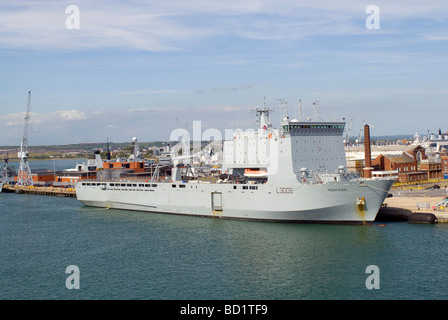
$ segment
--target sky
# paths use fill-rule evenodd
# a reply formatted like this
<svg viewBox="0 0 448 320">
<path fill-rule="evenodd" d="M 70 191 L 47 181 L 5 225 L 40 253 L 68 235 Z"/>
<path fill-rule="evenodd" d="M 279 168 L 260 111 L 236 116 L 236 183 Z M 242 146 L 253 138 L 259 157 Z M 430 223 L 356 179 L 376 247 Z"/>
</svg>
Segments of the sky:
<svg viewBox="0 0 448 320">
<path fill-rule="evenodd" d="M 448 131 L 448 7 L 445 0 L 403 1 L 317 0 L 313 1 L 259 0 L 238 0 L 106 1 L 0 0 L 0 146 L 20 145 L 29 90 L 31 89 L 29 145 L 43 145 L 100 142 L 131 142 L 133 136 L 140 141 L 166 141 L 177 127 L 192 131 L 194 121 L 200 121 L 202 131 L 215 128 L 224 134 L 225 129 L 248 129 L 256 127 L 254 108 L 265 104 L 272 109 L 271 120 L 275 127 L 286 114 L 292 118 L 297 117 L 300 99 L 305 117 L 339 120 L 345 118 L 353 136 L 357 136 L 364 123 L 369 124 L 372 136 L 408 134 Z M 312 101 L 318 101 L 318 115 Z"/>
</svg>

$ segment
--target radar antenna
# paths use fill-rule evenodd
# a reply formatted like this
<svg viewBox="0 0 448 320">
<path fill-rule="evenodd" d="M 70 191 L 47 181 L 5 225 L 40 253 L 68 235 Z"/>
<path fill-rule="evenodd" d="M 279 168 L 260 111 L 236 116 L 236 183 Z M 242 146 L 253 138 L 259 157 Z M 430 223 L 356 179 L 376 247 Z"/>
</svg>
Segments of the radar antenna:
<svg viewBox="0 0 448 320">
<path fill-rule="evenodd" d="M 282 103 L 285 114 L 285 117 L 289 117 L 288 112 L 287 105 L 287 101 L 284 99 L 276 99 Z"/>
</svg>

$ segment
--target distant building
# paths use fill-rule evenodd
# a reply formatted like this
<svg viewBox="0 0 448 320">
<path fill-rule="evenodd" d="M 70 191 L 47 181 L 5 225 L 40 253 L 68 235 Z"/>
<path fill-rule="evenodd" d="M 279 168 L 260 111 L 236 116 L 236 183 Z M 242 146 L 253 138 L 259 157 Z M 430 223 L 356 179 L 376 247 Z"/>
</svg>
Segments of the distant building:
<svg viewBox="0 0 448 320">
<path fill-rule="evenodd" d="M 421 164 L 420 165 L 420 170 L 427 173 L 427 179 L 442 179 L 443 177 L 442 169 L 441 158 L 432 158 L 430 159 L 422 160 Z"/>
<path fill-rule="evenodd" d="M 411 155 L 417 162 L 418 163 L 427 158 L 426 152 L 424 147 L 420 145 L 408 145 L 405 151 L 406 153 Z"/>
<path fill-rule="evenodd" d="M 442 172 L 444 179 L 448 179 L 448 156 L 442 156 L 441 159 L 441 166 Z"/>
<path fill-rule="evenodd" d="M 391 154 L 380 155 L 372 161 L 372 165 L 375 171 L 379 171 L 383 173 L 389 171 L 394 172 L 398 177 L 397 182 L 414 182 L 426 179 L 428 173 L 418 171 L 417 162 L 409 153 L 403 152 L 401 155 Z"/>
<path fill-rule="evenodd" d="M 381 156 L 390 156 L 390 160 L 379 159 L 374 163 L 371 164 L 376 166 L 374 170 L 381 171 L 398 170 L 398 168 L 403 171 L 398 171 L 398 173 L 407 172 L 413 172 L 418 171 L 418 164 L 423 160 L 427 158 L 425 148 L 420 145 L 398 145 L 393 145 L 380 146 L 372 145 L 371 148 L 371 153 L 372 161 Z M 364 165 L 364 147 L 350 147 L 346 149 L 347 168 L 349 172 L 359 172 L 362 176 Z M 393 168 L 387 165 L 384 161 L 394 162 L 395 164 Z M 415 163 L 411 165 L 412 160 L 408 159 L 413 159 Z M 397 157 L 394 161 L 394 156 Z M 412 170 L 411 167 L 415 167 Z M 405 161 L 405 163 L 401 162 Z"/>
<path fill-rule="evenodd" d="M 31 174 L 32 180 L 34 185 L 43 185 L 47 183 L 52 182 L 55 180 L 55 173 L 51 171 L 33 171 Z M 17 181 L 18 176 L 14 176 L 14 181 Z"/>
<path fill-rule="evenodd" d="M 372 176 L 379 177 L 394 175 L 398 176 L 397 182 L 416 182 L 426 180 L 448 178 L 448 158 L 442 153 L 428 155 L 428 149 L 421 145 L 414 144 L 404 145 L 396 145 L 377 146 L 372 144 L 371 148 L 372 166 L 374 169 Z M 364 148 L 362 147 L 350 147 L 346 149 L 347 166 L 348 172 L 357 172 L 363 175 L 364 161 Z"/>
</svg>

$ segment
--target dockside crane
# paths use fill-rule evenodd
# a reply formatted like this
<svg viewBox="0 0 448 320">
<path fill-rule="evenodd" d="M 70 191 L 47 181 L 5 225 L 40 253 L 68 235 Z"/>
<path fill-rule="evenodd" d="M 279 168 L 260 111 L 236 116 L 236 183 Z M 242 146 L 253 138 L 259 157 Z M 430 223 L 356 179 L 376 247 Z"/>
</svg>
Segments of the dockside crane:
<svg viewBox="0 0 448 320">
<path fill-rule="evenodd" d="M 350 137 L 352 129 L 353 119 L 351 119 L 350 122 L 350 124 L 348 128 L 345 140 L 345 145 L 348 146 L 350 145 Z"/>
<path fill-rule="evenodd" d="M 18 176 L 17 181 L 17 186 L 32 186 L 33 182 L 31 174 L 31 170 L 28 161 L 28 133 L 30 118 L 30 106 L 31 90 L 28 90 L 28 96 L 27 107 L 24 120 L 24 126 L 21 145 L 20 150 L 18 153 L 18 157 L 20 161 Z"/>
<path fill-rule="evenodd" d="M 359 146 L 361 143 L 362 136 L 364 128 L 364 124 L 365 122 L 366 121 L 362 120 L 362 126 L 359 132 L 358 137 L 356 140 L 356 144 Z"/>
<path fill-rule="evenodd" d="M 319 100 L 313 100 L 312 103 L 316 119 L 319 121 L 321 121 L 321 116 L 320 111 Z"/>
</svg>

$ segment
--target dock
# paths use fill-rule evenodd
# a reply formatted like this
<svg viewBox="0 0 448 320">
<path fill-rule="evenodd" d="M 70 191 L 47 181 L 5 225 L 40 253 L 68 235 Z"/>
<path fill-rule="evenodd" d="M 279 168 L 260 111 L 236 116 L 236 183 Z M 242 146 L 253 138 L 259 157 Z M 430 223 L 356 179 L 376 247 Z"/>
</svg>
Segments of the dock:
<svg viewBox="0 0 448 320">
<path fill-rule="evenodd" d="M 68 197 L 76 197 L 76 192 L 74 188 L 54 187 L 55 186 L 50 187 L 40 186 L 31 186 L 17 187 L 19 186 L 4 184 L 2 192 L 24 193 L 28 194 L 47 195 L 51 196 Z"/>
</svg>

